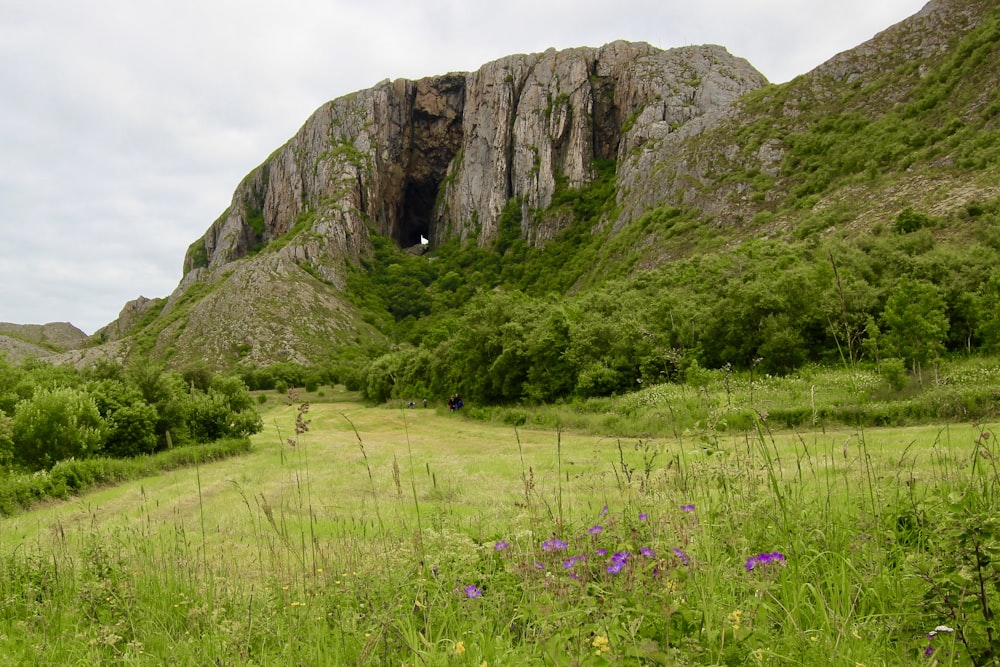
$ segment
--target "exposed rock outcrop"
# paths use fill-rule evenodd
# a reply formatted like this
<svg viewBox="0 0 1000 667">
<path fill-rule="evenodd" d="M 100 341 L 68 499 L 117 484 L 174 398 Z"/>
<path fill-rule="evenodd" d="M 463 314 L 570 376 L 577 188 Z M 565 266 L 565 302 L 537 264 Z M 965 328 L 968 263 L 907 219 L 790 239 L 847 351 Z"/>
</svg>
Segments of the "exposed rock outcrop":
<svg viewBox="0 0 1000 667">
<path fill-rule="evenodd" d="M 498 217 L 513 198 L 521 203 L 523 236 L 538 243 L 553 233 L 533 225 L 533 212 L 547 206 L 558 186 L 578 187 L 592 180 L 594 159 L 621 160 L 650 141 L 677 131 L 695 119 L 720 113 L 741 95 L 767 83 L 747 62 L 716 46 L 688 47 L 664 51 L 642 43 L 616 42 L 605 46 L 511 56 L 487 64 L 473 73 L 388 82 L 333 101 L 318 109 L 300 131 L 240 184 L 227 211 L 188 252 L 184 270 L 220 266 L 294 234 L 278 252 L 303 263 L 335 287 L 343 284 L 344 261 L 356 261 L 366 246 L 369 229 L 393 238 L 404 248 L 418 243 L 421 235 L 438 244 L 455 237 L 487 244 L 495 238 Z"/>
</svg>

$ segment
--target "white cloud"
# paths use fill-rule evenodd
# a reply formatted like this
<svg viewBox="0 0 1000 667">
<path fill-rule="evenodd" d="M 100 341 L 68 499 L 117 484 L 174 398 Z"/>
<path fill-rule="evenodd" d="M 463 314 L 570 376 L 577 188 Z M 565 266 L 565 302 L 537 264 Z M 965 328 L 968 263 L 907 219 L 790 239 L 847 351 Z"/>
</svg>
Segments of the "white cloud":
<svg viewBox="0 0 1000 667">
<path fill-rule="evenodd" d="M 704 0 L 698 4 L 668 0 L 511 0 L 501 3 L 454 0 L 411 1 L 295 0 L 277 4 L 250 0 L 108 0 L 93 4 L 64 0 L 8 0 L 0 6 L 0 310 L 0 321 L 31 323 L 69 320 L 89 333 L 114 319 L 125 302 L 139 296 L 167 296 L 178 283 L 185 250 L 225 208 L 238 181 L 296 132 L 313 110 L 329 99 L 372 86 L 384 78 L 415 78 L 472 69 L 504 55 L 578 46 L 598 46 L 616 39 L 646 41 L 661 48 L 714 42 L 749 60 L 772 80 L 780 82 L 804 72 L 920 9 L 922 0 L 844 0 Z"/>
</svg>

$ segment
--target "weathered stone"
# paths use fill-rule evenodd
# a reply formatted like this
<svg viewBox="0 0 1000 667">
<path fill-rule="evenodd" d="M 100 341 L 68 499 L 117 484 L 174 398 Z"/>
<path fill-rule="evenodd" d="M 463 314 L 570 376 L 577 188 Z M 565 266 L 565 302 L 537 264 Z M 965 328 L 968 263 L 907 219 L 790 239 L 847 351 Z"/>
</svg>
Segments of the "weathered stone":
<svg viewBox="0 0 1000 667">
<path fill-rule="evenodd" d="M 213 224 L 184 260 L 186 272 L 196 267 L 199 253 L 211 268 L 223 265 L 297 230 L 296 221 L 311 215 L 304 225 L 311 233 L 298 235 L 282 251 L 289 257 L 308 262 L 334 284 L 341 284 L 343 262 L 356 260 L 366 247 L 369 227 L 406 247 L 418 243 L 421 235 L 438 244 L 454 237 L 486 244 L 495 239 L 497 219 L 512 198 L 521 200 L 524 237 L 537 243 L 552 235 L 543 231 L 529 239 L 533 212 L 546 207 L 560 184 L 575 188 L 592 180 L 594 158 L 617 160 L 701 116 L 723 109 L 744 92 L 765 84 L 764 78 L 746 62 L 715 46 L 660 50 L 645 44 L 617 42 L 601 47 L 510 56 L 487 64 L 473 73 L 388 82 L 330 102 L 315 112 L 300 131 L 238 186 L 228 211 Z"/>
</svg>

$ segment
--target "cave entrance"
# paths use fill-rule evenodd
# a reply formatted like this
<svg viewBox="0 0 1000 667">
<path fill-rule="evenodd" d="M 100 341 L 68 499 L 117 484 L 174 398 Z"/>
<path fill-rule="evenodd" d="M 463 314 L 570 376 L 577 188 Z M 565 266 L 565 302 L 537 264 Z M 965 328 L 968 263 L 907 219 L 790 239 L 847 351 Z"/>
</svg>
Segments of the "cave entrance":
<svg viewBox="0 0 1000 667">
<path fill-rule="evenodd" d="M 432 239 L 438 193 L 447 176 L 449 165 L 460 149 L 463 134 L 462 121 L 464 103 L 465 75 L 457 73 L 420 81 L 411 87 L 411 142 L 403 173 L 403 183 L 396 209 L 398 213 L 393 224 L 393 238 L 400 247 L 409 248 L 420 245 L 423 239 Z"/>
<path fill-rule="evenodd" d="M 395 240 L 400 247 L 405 248 L 420 245 L 423 238 L 431 239 L 431 225 L 439 184 L 434 178 L 419 180 L 407 179 L 403 192 L 402 211 L 398 219 L 396 227 Z"/>
</svg>

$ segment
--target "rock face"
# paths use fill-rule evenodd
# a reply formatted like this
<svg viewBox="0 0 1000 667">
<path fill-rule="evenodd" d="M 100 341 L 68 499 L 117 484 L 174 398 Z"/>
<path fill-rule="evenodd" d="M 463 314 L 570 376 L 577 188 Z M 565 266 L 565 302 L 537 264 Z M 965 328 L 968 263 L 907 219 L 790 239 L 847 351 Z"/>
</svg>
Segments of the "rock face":
<svg viewBox="0 0 1000 667">
<path fill-rule="evenodd" d="M 632 164 L 624 159 L 658 138 L 674 133 L 695 121 L 720 115 L 740 96 L 767 83 L 762 74 L 718 45 L 661 50 L 642 43 L 615 42 L 600 48 L 583 48 L 501 58 L 471 73 L 454 73 L 422 79 L 388 81 L 330 102 L 316 110 L 297 133 L 238 184 L 229 207 L 187 251 L 182 282 L 166 301 L 140 299 L 127 305 L 119 319 L 99 332 L 104 343 L 181 363 L 199 360 L 223 366 L 242 362 L 264 364 L 279 360 L 307 361 L 329 355 L 330 346 L 379 341 L 381 334 L 365 323 L 343 295 L 349 271 L 370 251 L 372 232 L 391 238 L 402 248 L 422 248 L 421 237 L 432 246 L 454 239 L 486 245 L 496 239 L 498 219 L 509 205 L 520 205 L 523 238 L 540 245 L 559 231 L 559 219 L 542 219 L 534 213 L 548 206 L 558 188 L 583 186 L 595 178 L 595 160 Z M 85 364 L 89 355 L 73 355 L 72 363 Z"/>
<path fill-rule="evenodd" d="M 745 61 L 714 45 L 663 50 L 641 43 L 616 42 L 600 48 L 583 48 L 507 57 L 485 65 L 477 72 L 389 82 L 335 100 L 318 109 L 299 132 L 239 185 L 229 208 L 188 251 L 184 270 L 218 267 L 279 241 L 281 255 L 309 265 L 311 271 L 338 288 L 343 285 L 345 261 L 356 261 L 365 249 L 370 229 L 393 238 L 403 248 L 418 244 L 422 235 L 436 245 L 453 238 L 487 244 L 496 237 L 498 217 L 512 199 L 521 204 L 523 236 L 538 244 L 554 232 L 533 225 L 533 211 L 546 207 L 559 185 L 577 187 L 592 180 L 595 158 L 620 161 L 653 140 L 675 132 L 694 120 L 720 114 L 742 94 L 766 84 L 764 77 Z"/>
</svg>

